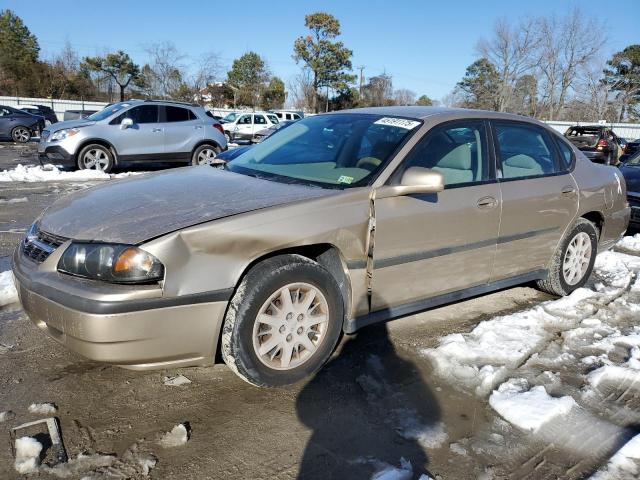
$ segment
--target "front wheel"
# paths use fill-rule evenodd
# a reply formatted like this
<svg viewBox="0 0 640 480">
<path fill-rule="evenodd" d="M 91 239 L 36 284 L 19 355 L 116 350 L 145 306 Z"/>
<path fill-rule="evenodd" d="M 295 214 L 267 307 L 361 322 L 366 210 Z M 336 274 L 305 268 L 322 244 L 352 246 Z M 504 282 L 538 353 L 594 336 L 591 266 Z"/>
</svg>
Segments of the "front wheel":
<svg viewBox="0 0 640 480">
<path fill-rule="evenodd" d="M 552 258 L 547 278 L 537 282 L 538 287 L 542 290 L 555 295 L 564 296 L 583 286 L 587 281 L 593 269 L 597 252 L 598 240 L 598 230 L 593 223 L 583 218 L 579 218 L 570 232 L 559 244 Z"/>
<path fill-rule="evenodd" d="M 113 155 L 109 149 L 99 144 L 92 144 L 83 148 L 78 156 L 78 161 L 77 161 L 79 169 L 88 169 L 100 171 L 105 173 L 109 173 L 113 167 L 114 161 Z"/>
<path fill-rule="evenodd" d="M 31 131 L 26 127 L 22 126 L 18 126 L 13 128 L 11 132 L 11 136 L 14 142 L 19 143 L 25 143 L 29 141 L 31 137 Z"/>
<path fill-rule="evenodd" d="M 281 255 L 261 262 L 249 271 L 240 284 L 229 306 L 223 329 L 221 344 L 223 359 L 232 370 L 247 382 L 260 387 L 273 387 L 291 384 L 310 376 L 327 361 L 334 349 L 340 335 L 344 313 L 342 294 L 334 277 L 318 263 L 298 255 Z"/>
</svg>

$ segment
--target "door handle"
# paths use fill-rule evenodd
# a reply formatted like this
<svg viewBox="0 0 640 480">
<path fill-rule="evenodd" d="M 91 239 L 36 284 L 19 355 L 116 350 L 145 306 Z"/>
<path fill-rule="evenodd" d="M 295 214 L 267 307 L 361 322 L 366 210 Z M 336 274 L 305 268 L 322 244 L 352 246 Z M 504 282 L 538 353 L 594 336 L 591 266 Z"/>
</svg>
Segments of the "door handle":
<svg viewBox="0 0 640 480">
<path fill-rule="evenodd" d="M 490 196 L 480 198 L 477 202 L 477 207 L 483 209 L 493 208 L 497 206 L 497 201 L 494 197 Z"/>
<path fill-rule="evenodd" d="M 152 132 L 156 133 L 154 132 L 161 132 L 164 130 L 161 128 L 153 128 L 152 131 Z"/>
<path fill-rule="evenodd" d="M 576 189 L 572 186 L 566 186 L 562 188 L 561 193 L 564 196 L 569 197 L 573 196 L 576 192 Z"/>
</svg>

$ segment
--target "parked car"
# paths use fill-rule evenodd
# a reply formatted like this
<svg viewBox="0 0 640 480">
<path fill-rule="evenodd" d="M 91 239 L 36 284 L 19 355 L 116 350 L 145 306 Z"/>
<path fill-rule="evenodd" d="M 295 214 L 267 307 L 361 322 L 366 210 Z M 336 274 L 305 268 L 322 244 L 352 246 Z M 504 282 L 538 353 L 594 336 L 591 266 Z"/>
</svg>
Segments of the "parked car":
<svg viewBox="0 0 640 480">
<path fill-rule="evenodd" d="M 276 110 L 270 110 L 270 112 L 275 114 L 280 121 L 292 121 L 299 120 L 304 117 L 304 113 L 301 111 Z"/>
<path fill-rule="evenodd" d="M 254 112 L 256 113 L 231 114 L 225 117 L 225 123 L 222 124 L 227 142 L 234 142 L 240 140 L 247 140 L 251 142 L 255 141 L 255 133 L 271 126 L 280 123 L 275 114 L 267 112 Z"/>
<path fill-rule="evenodd" d="M 64 113 L 63 120 L 65 121 L 86 118 L 93 114 L 99 112 L 96 110 L 66 110 Z M 107 108 L 111 105 L 106 105 L 108 106 L 104 108 Z"/>
<path fill-rule="evenodd" d="M 114 166 L 124 162 L 148 162 L 152 161 L 177 162 L 196 164 L 211 163 L 217 154 L 227 148 L 221 125 L 210 117 L 202 107 L 178 102 L 137 100 L 116 103 L 84 119 L 69 121 L 56 124 L 43 131 L 38 148 L 40 156 L 65 165 L 85 169 L 93 169 L 109 172 Z"/>
<path fill-rule="evenodd" d="M 640 149 L 626 159 L 620 168 L 620 170 L 626 182 L 628 203 L 630 204 L 631 210 L 630 224 L 636 229 L 640 229 Z"/>
<path fill-rule="evenodd" d="M 348 110 L 305 118 L 249 149 L 221 169 L 198 167 L 153 173 L 84 190 L 56 201 L 32 226 L 11 260 L 22 306 L 38 328 L 58 342 L 94 360 L 136 369 L 166 368 L 211 364 L 219 353 L 232 370 L 253 385 L 272 386 L 294 383 L 317 371 L 331 355 L 342 332 L 349 335 L 363 327 L 469 297 L 527 282 L 555 295 L 567 295 L 585 284 L 592 270 L 597 253 L 613 246 L 625 231 L 631 214 L 619 169 L 590 162 L 570 142 L 539 121 L 504 113 L 422 107 L 388 107 Z"/>
<path fill-rule="evenodd" d="M 253 140 L 256 144 L 261 142 L 278 131 L 294 123 L 296 121 L 280 121 L 280 123 L 276 124 L 264 129 L 255 132 Z"/>
<path fill-rule="evenodd" d="M 217 155 L 216 160 L 224 162 L 228 162 L 236 158 L 249 149 L 254 145 L 243 145 L 234 148 L 230 148 L 227 150 Z"/>
<path fill-rule="evenodd" d="M 45 121 L 44 117 L 38 115 L 34 115 L 26 111 L 7 106 L 0 106 L 0 139 L 9 140 L 19 143 L 25 143 L 29 141 L 32 136 L 39 134 L 40 131 L 44 129 Z"/>
<path fill-rule="evenodd" d="M 607 165 L 617 165 L 619 162 L 619 139 L 611 129 L 605 126 L 595 125 L 597 126 L 576 126 L 568 128 L 564 135 L 568 139 L 588 158 L 593 161 L 599 163 L 603 163 Z"/>
<path fill-rule="evenodd" d="M 42 105 L 21 105 L 16 108 L 32 114 L 44 117 L 45 121 L 45 126 L 49 126 L 50 124 L 57 123 L 58 119 L 53 109 L 50 107 Z"/>
<path fill-rule="evenodd" d="M 636 153 L 640 151 L 640 139 L 637 139 L 627 143 L 625 149 L 625 154 L 619 158 L 621 162 L 626 162 L 629 158 L 633 157 Z"/>
<path fill-rule="evenodd" d="M 220 115 L 215 114 L 212 110 L 207 110 L 206 112 L 208 116 L 222 123 L 224 117 Z"/>
</svg>

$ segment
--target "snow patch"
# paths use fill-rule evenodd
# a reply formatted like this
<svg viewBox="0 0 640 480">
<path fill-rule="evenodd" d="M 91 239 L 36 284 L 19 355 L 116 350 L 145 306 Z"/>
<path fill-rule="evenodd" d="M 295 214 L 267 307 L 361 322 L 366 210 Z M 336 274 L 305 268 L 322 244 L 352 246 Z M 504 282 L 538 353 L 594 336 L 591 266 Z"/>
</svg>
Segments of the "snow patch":
<svg viewBox="0 0 640 480">
<path fill-rule="evenodd" d="M 43 445 L 34 438 L 29 436 L 16 439 L 15 444 L 15 458 L 14 467 L 19 474 L 26 474 L 37 472 L 40 461 L 40 455 Z"/>
<path fill-rule="evenodd" d="M 640 254 L 640 234 L 636 234 L 633 236 L 626 236 L 621 239 L 615 246 L 615 250 L 623 251 L 629 253 Z"/>
<path fill-rule="evenodd" d="M 396 467 L 385 463 L 371 478 L 371 480 L 410 480 L 413 476 L 413 470 L 411 462 L 401 457 L 400 462 L 400 467 Z"/>
<path fill-rule="evenodd" d="M 526 379 L 518 379 L 511 379 L 503 384 L 490 395 L 489 402 L 492 408 L 506 420 L 521 429 L 528 431 L 535 432 L 544 424 L 556 417 L 567 413 L 578 404 L 569 396 L 554 398 L 547 394 L 545 387 L 537 386 L 529 390 Z"/>
<path fill-rule="evenodd" d="M 31 413 L 41 415 L 49 415 L 53 414 L 57 411 L 57 407 L 52 403 L 34 403 L 29 406 L 27 410 Z"/>
<path fill-rule="evenodd" d="M 7 204 L 24 203 L 28 202 L 28 198 L 26 197 L 19 197 L 21 198 L 1 199 L 0 197 L 0 204 Z"/>
<path fill-rule="evenodd" d="M 163 379 L 163 384 L 169 386 L 180 386 L 190 384 L 192 383 L 190 379 L 189 379 L 183 375 L 178 375 L 173 377 L 165 376 Z"/>
<path fill-rule="evenodd" d="M 4 411 L 0 412 L 0 423 L 2 423 L 13 419 L 14 417 L 15 419 L 15 415 L 12 411 L 8 410 L 10 411 Z"/>
<path fill-rule="evenodd" d="M 187 427 L 183 424 L 177 424 L 171 431 L 164 434 L 161 438 L 159 442 L 160 445 L 166 448 L 180 446 L 186 444 L 189 439 L 189 433 Z"/>
<path fill-rule="evenodd" d="M 630 440 L 619 450 L 611 458 L 605 467 L 589 478 L 592 480 L 637 479 L 640 474 L 640 435 L 636 435 Z"/>
<path fill-rule="evenodd" d="M 0 273 L 0 307 L 14 303 L 18 302 L 18 295 L 15 286 L 12 271 L 4 271 Z"/>
<path fill-rule="evenodd" d="M 116 174 L 109 174 L 95 170 L 86 170 L 64 171 L 53 165 L 49 164 L 42 166 L 24 166 L 21 164 L 11 170 L 5 170 L 0 172 L 0 182 L 44 182 L 67 181 L 84 181 L 107 180 L 114 178 L 122 178 L 142 173 L 144 172 L 127 172 Z"/>
<path fill-rule="evenodd" d="M 588 382 L 595 388 L 598 388 L 601 384 L 606 383 L 621 385 L 636 385 L 639 390 L 640 388 L 640 371 L 635 369 L 625 367 L 616 365 L 606 365 L 589 373 L 587 377 Z"/>
</svg>

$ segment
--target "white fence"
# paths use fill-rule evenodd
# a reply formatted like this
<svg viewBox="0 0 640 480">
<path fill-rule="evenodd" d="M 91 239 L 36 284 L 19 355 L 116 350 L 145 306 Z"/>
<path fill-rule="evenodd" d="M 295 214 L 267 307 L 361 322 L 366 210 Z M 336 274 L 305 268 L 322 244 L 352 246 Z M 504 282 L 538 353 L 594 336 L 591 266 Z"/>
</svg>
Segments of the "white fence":
<svg viewBox="0 0 640 480">
<path fill-rule="evenodd" d="M 17 107 L 21 105 L 45 105 L 51 107 L 57 115 L 58 119 L 62 121 L 64 118 L 64 112 L 68 110 L 94 110 L 98 111 L 103 109 L 108 104 L 104 102 L 96 102 L 77 100 L 51 99 L 45 98 L 13 97 L 9 96 L 0 96 L 0 105 L 4 105 L 8 106 Z"/>
<path fill-rule="evenodd" d="M 546 123 L 555 130 L 563 134 L 567 129 L 569 127 L 577 125 L 594 125 L 598 124 L 605 125 L 613 130 L 616 135 L 627 140 L 634 140 L 640 138 L 640 124 L 626 123 L 613 123 L 591 122 L 552 121 L 546 121 Z"/>
</svg>

